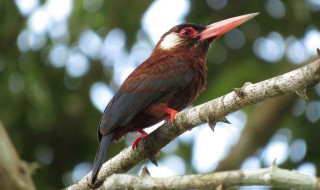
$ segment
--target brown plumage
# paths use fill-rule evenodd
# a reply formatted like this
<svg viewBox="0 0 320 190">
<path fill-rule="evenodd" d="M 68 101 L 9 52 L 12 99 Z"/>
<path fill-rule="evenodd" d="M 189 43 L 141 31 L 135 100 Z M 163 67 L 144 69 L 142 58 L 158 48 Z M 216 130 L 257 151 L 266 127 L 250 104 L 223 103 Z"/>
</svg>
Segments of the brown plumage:
<svg viewBox="0 0 320 190">
<path fill-rule="evenodd" d="M 143 135 L 133 143 L 134 148 L 140 139 L 146 135 L 143 129 L 151 126 L 165 119 L 170 120 L 174 120 L 174 115 L 191 104 L 204 89 L 206 82 L 206 56 L 211 43 L 217 38 L 226 32 L 257 15 L 255 14 L 250 14 L 225 20 L 205 27 L 200 25 L 189 23 L 178 25 L 174 27 L 164 34 L 156 46 L 151 56 L 129 75 L 106 107 L 101 120 L 98 132 L 99 141 L 100 143 L 93 168 L 92 175 L 92 183 L 94 183 L 106 155 L 109 145 L 112 140 L 118 140 L 124 135 L 129 132 L 139 132 Z"/>
</svg>

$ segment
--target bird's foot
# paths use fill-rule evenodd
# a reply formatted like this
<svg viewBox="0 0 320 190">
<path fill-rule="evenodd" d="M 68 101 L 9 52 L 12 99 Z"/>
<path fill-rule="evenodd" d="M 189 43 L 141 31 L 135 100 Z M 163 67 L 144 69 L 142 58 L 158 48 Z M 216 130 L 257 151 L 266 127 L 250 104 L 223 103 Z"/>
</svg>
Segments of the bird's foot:
<svg viewBox="0 0 320 190">
<path fill-rule="evenodd" d="M 167 108 L 163 111 L 165 111 L 165 119 L 167 120 L 171 120 L 173 123 L 175 120 L 175 115 L 179 112 L 173 109 Z"/>
<path fill-rule="evenodd" d="M 137 149 L 137 146 L 138 142 L 144 138 L 148 135 L 148 133 L 141 129 L 136 131 L 138 132 L 142 135 L 141 136 L 135 139 L 132 145 L 132 146 L 133 151 L 136 147 Z M 154 165 L 158 166 L 157 160 L 156 159 L 160 154 L 160 152 L 158 152 L 154 155 L 153 155 L 149 158 Z"/>
<path fill-rule="evenodd" d="M 134 150 L 137 146 L 138 142 L 148 135 L 148 133 L 141 129 L 136 131 L 138 132 L 142 135 L 141 136 L 135 139 L 132 145 L 132 147 Z"/>
</svg>

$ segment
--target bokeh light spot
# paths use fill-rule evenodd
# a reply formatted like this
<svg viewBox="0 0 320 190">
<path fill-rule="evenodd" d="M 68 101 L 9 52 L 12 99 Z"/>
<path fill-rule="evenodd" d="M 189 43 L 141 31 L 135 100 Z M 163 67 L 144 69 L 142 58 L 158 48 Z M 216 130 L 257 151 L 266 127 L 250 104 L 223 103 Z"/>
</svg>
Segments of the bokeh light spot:
<svg viewBox="0 0 320 190">
<path fill-rule="evenodd" d="M 194 135 L 193 131 L 187 131 L 185 132 L 181 135 L 178 137 L 179 142 L 180 142 L 185 145 L 191 145 L 193 143 Z"/>
<path fill-rule="evenodd" d="M 97 82 L 93 84 L 90 90 L 90 98 L 93 104 L 96 108 L 102 112 L 103 112 L 108 103 L 112 97 L 113 95 L 113 93 L 109 86 L 102 82 Z"/>
<path fill-rule="evenodd" d="M 228 1 L 226 0 L 208 0 L 206 1 L 209 6 L 210 7 L 215 10 L 219 10 L 222 9 L 227 5 Z"/>
<path fill-rule="evenodd" d="M 72 173 L 72 178 L 73 182 L 76 182 L 80 180 L 90 172 L 92 168 L 92 165 L 90 163 L 84 162 L 83 163 L 77 164 L 74 169 Z"/>
<path fill-rule="evenodd" d="M 284 129 L 279 129 L 274 136 L 273 136 L 268 144 L 263 151 L 261 157 L 263 162 L 265 166 L 270 166 L 273 162 L 275 159 L 278 164 L 280 164 L 284 163 L 287 159 L 289 155 L 289 144 L 288 144 L 291 138 L 291 131 L 283 128 Z"/>
<path fill-rule="evenodd" d="M 164 159 L 159 161 L 159 166 L 161 166 L 162 167 L 157 167 L 153 164 L 149 162 L 147 165 L 148 169 L 154 178 L 155 177 L 168 177 L 177 175 L 181 175 L 185 174 L 186 168 L 184 160 L 180 157 L 175 155 L 171 155 L 164 158 Z"/>
<path fill-rule="evenodd" d="M 261 168 L 261 163 L 259 158 L 252 156 L 247 158 L 246 158 L 242 164 L 241 167 L 241 169 L 252 169 Z"/>
<path fill-rule="evenodd" d="M 39 0 L 15 0 L 15 2 L 19 10 L 22 15 L 27 16 L 39 5 Z"/>
<path fill-rule="evenodd" d="M 313 28 L 311 28 L 311 29 L 307 31 L 302 41 L 304 45 L 304 46 L 309 54 L 309 56 L 317 56 L 317 52 L 316 49 L 319 48 L 320 40 L 320 33 L 317 29 Z"/>
<path fill-rule="evenodd" d="M 45 34 L 43 33 L 36 33 L 26 30 L 24 30 L 20 32 L 20 33 L 17 40 L 18 47 L 21 52 L 25 52 L 29 50 L 31 50 L 36 51 L 41 49 L 46 44 L 47 40 L 47 38 Z"/>
<path fill-rule="evenodd" d="M 54 156 L 53 151 L 51 147 L 44 145 L 40 145 L 42 146 L 38 146 L 35 151 L 36 156 L 37 160 L 44 164 L 48 165 L 48 164 L 52 163 Z"/>
<path fill-rule="evenodd" d="M 171 155 L 166 157 L 162 160 L 162 163 L 167 166 L 173 170 L 173 175 L 181 175 L 185 174 L 186 169 L 185 162 L 181 157 L 175 155 Z"/>
<path fill-rule="evenodd" d="M 129 56 L 129 59 L 133 59 L 135 66 L 138 66 L 144 61 L 151 55 L 153 49 L 150 45 L 145 42 L 137 42 L 137 43 L 133 45 L 131 52 Z"/>
<path fill-rule="evenodd" d="M 213 133 L 211 129 L 208 126 L 204 125 L 198 127 L 193 131 L 197 133 L 195 136 L 196 136 L 192 151 L 192 165 L 194 169 L 198 172 L 202 173 L 212 171 L 217 165 L 217 164 L 221 157 L 225 155 L 226 145 L 222 140 L 217 148 L 216 146 L 214 151 L 212 148 L 209 152 L 207 144 L 211 145 L 215 145 L 216 141 L 214 139 L 213 134 L 218 134 L 219 128 L 215 127 L 215 133 Z M 222 134 L 220 139 L 221 140 L 222 136 Z"/>
<path fill-rule="evenodd" d="M 176 1 L 168 0 L 162 0 L 160 1 L 154 1 L 145 13 L 142 19 L 142 27 L 146 33 L 150 36 L 153 43 L 156 44 L 162 35 L 168 30 L 175 25 L 182 23 L 184 21 L 184 17 L 186 16 L 190 9 L 190 0 L 174 0 Z"/>
<path fill-rule="evenodd" d="M 305 46 L 304 45 L 300 40 L 297 40 L 293 37 L 289 37 L 287 40 L 287 46 L 288 46 L 286 50 L 286 56 L 288 60 L 292 63 L 297 65 L 300 64 L 304 63 L 308 58 L 308 53 Z"/>
<path fill-rule="evenodd" d="M 9 81 L 9 85 L 10 89 L 13 93 L 17 93 L 23 90 L 24 88 L 24 80 L 22 75 L 18 73 L 12 73 L 10 76 Z"/>
<path fill-rule="evenodd" d="M 61 67 L 65 66 L 69 56 L 69 51 L 67 46 L 63 45 L 55 45 L 50 51 L 49 55 L 49 59 L 52 65 L 57 68 L 61 68 Z"/>
<path fill-rule="evenodd" d="M 67 187 L 73 184 L 74 183 L 72 175 L 72 171 L 71 173 L 70 171 L 65 173 L 62 175 L 62 181 L 64 186 Z"/>
<path fill-rule="evenodd" d="M 238 49 L 242 48 L 245 44 L 245 38 L 243 32 L 238 29 L 233 29 L 224 36 L 224 40 L 229 49 Z"/>
<path fill-rule="evenodd" d="M 173 153 L 177 151 L 179 147 L 179 142 L 176 140 L 174 140 L 172 141 L 160 150 L 163 152 L 166 153 Z"/>
<path fill-rule="evenodd" d="M 124 49 L 126 41 L 126 36 L 124 32 L 120 29 L 116 29 L 118 28 L 111 30 L 106 37 L 103 43 L 103 45 L 100 52 L 100 58 L 102 59 L 105 66 L 110 66 L 114 64 L 114 60 L 118 58 L 120 58 L 121 53 L 125 50 Z"/>
<path fill-rule="evenodd" d="M 96 33 L 91 30 L 86 30 L 80 35 L 79 44 L 79 45 L 82 51 L 91 58 L 94 59 L 98 59 L 100 55 L 100 50 L 102 46 L 102 40 Z"/>
<path fill-rule="evenodd" d="M 47 38 L 45 34 L 43 33 L 30 33 L 29 38 L 29 45 L 31 50 L 36 51 L 37 51 L 43 48 L 47 41 Z"/>
<path fill-rule="evenodd" d="M 266 9 L 270 16 L 274 17 L 275 18 L 280 18 L 284 16 L 285 14 L 285 7 L 283 3 L 281 2 L 283 1 L 277 0 L 267 0 L 266 7 Z"/>
<path fill-rule="evenodd" d="M 45 9 L 43 7 L 39 7 L 31 14 L 28 20 L 28 28 L 32 31 L 36 33 L 42 33 L 46 32 L 47 29 L 49 24 L 49 16 Z"/>
<path fill-rule="evenodd" d="M 83 7 L 86 11 L 91 12 L 95 12 L 100 9 L 103 3 L 103 0 L 84 0 L 83 3 Z"/>
<path fill-rule="evenodd" d="M 232 124 L 232 126 L 229 124 L 218 122 L 215 127 L 214 133 L 207 125 L 203 125 L 199 127 L 194 130 L 197 134 L 194 135 L 196 136 L 192 149 L 192 165 L 195 170 L 200 173 L 208 172 L 213 170 L 217 166 L 218 162 L 226 156 L 231 146 L 235 144 L 238 140 L 240 136 L 241 132 L 245 125 L 247 121 L 246 114 L 242 111 L 237 111 L 227 116 L 227 118 Z M 208 145 L 212 145 L 209 150 L 208 149 Z"/>
<path fill-rule="evenodd" d="M 73 8 L 73 1 L 71 0 L 48 0 L 45 5 L 46 11 L 52 21 L 56 22 L 67 19 L 70 16 L 72 8 Z"/>
<path fill-rule="evenodd" d="M 307 6 L 310 10 L 315 11 L 315 12 L 320 10 L 320 1 L 318 0 L 307 0 L 305 1 L 307 5 Z"/>
<path fill-rule="evenodd" d="M 25 52 L 29 50 L 29 32 L 26 30 L 24 30 L 20 32 L 18 37 L 17 40 L 17 44 L 20 51 L 21 52 Z"/>
<path fill-rule="evenodd" d="M 306 108 L 306 101 L 302 99 L 298 99 L 295 103 L 292 109 L 292 111 L 293 115 L 298 116 L 302 115 L 304 112 Z"/>
<path fill-rule="evenodd" d="M 65 21 L 58 21 L 56 22 L 55 22 L 49 26 L 49 34 L 51 39 L 54 45 L 55 44 L 68 44 L 70 40 L 70 38 L 68 28 L 68 23 Z"/>
<path fill-rule="evenodd" d="M 317 122 L 319 120 L 320 116 L 320 102 L 318 101 L 312 101 L 308 103 L 306 110 L 306 115 L 310 122 L 311 121 L 313 123 Z"/>
<path fill-rule="evenodd" d="M 254 53 L 260 58 L 271 63 L 274 63 L 281 60 L 284 54 L 285 47 L 283 38 L 280 34 L 276 32 L 273 32 L 269 34 L 267 38 L 259 37 L 254 43 L 253 50 L 254 48 Z"/>
<path fill-rule="evenodd" d="M 84 75 L 88 72 L 89 68 L 89 62 L 87 58 L 83 54 L 76 52 L 72 54 L 68 57 L 68 58 L 66 66 L 66 70 L 69 76 L 74 77 L 80 77 Z"/>
<path fill-rule="evenodd" d="M 310 162 L 305 162 L 303 163 L 297 167 L 297 171 L 298 171 L 305 174 L 315 176 L 317 172 L 317 170 L 315 164 L 314 164 Z"/>
<path fill-rule="evenodd" d="M 305 156 L 307 151 L 307 147 L 306 142 L 302 139 L 296 139 L 291 143 L 290 150 L 290 158 L 292 162 L 296 163 L 302 160 Z"/>
</svg>

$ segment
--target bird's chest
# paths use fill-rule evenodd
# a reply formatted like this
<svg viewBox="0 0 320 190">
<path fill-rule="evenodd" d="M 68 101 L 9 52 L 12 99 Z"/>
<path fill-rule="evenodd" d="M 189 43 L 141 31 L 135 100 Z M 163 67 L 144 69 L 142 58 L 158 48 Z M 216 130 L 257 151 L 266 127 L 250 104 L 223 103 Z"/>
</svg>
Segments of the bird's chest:
<svg viewBox="0 0 320 190">
<path fill-rule="evenodd" d="M 185 108 L 189 106 L 199 95 L 202 91 L 204 91 L 206 83 L 206 68 L 205 61 L 203 60 L 198 61 L 200 62 L 195 62 L 192 66 L 193 71 L 194 69 L 194 74 L 192 79 L 191 81 L 185 88 L 181 89 L 174 94 L 172 98 L 169 102 L 168 107 L 180 111 Z"/>
</svg>

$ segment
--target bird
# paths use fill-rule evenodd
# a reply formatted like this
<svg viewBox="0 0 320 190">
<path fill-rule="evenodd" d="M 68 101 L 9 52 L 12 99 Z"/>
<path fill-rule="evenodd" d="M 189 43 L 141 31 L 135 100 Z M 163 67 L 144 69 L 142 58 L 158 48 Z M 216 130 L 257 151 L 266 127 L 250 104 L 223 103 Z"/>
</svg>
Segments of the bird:
<svg viewBox="0 0 320 190">
<path fill-rule="evenodd" d="M 192 23 L 185 23 L 174 26 L 160 38 L 149 58 L 148 58 L 130 74 L 116 92 L 106 107 L 99 124 L 98 133 L 99 146 L 96 155 L 91 175 L 91 183 L 94 184 L 97 178 L 100 169 L 106 157 L 106 154 L 111 142 L 120 140 L 127 132 L 137 132 L 142 135 L 133 142 L 132 147 L 135 148 L 140 140 L 148 135 L 143 129 L 151 126 L 163 120 L 169 120 L 174 122 L 176 114 L 190 105 L 205 88 L 206 82 L 206 56 L 211 45 L 217 38 L 236 27 L 258 15 L 260 13 L 253 13 L 231 18 L 205 26 Z"/>
</svg>

